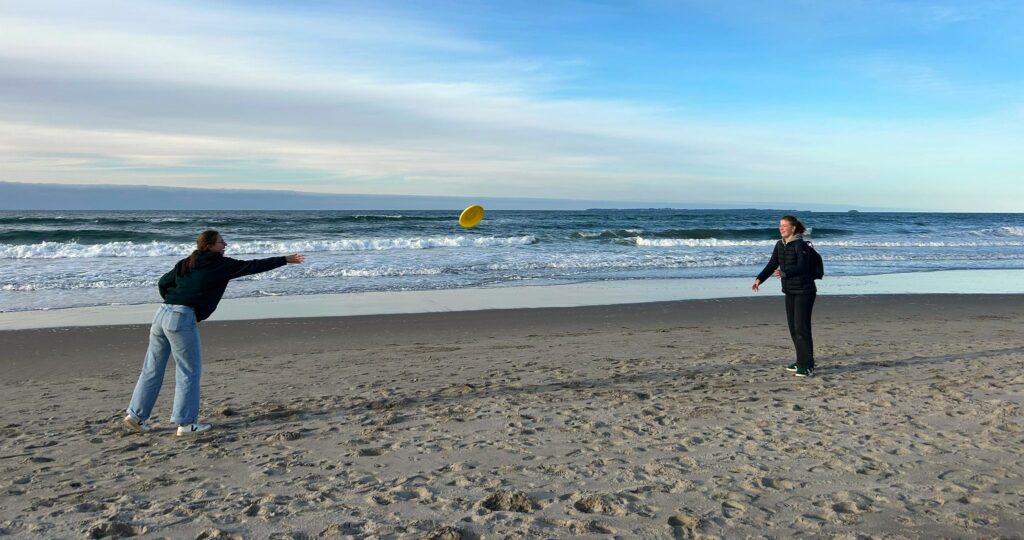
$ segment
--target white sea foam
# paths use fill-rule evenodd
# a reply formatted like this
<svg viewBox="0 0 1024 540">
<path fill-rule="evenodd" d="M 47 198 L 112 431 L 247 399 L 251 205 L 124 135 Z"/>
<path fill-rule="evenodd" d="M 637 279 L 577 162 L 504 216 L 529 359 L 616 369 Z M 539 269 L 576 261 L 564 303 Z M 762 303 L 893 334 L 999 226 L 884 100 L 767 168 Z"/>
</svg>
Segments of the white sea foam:
<svg viewBox="0 0 1024 540">
<path fill-rule="evenodd" d="M 897 262 L 908 261 L 1001 261 L 1024 260 L 1024 254 L 993 254 L 982 257 L 969 254 L 939 253 L 908 253 L 904 254 L 884 253 L 862 253 L 845 255 L 823 254 L 823 259 L 827 262 L 855 262 L 890 261 Z"/>
<path fill-rule="evenodd" d="M 816 247 L 832 246 L 830 247 L 873 248 L 932 247 L 936 248 L 951 247 L 1019 247 L 1024 246 L 1024 241 L 1001 240 L 997 241 L 874 241 L 852 240 L 814 240 L 812 244 Z M 773 246 L 778 240 L 739 240 L 701 239 L 651 239 L 640 237 L 629 238 L 638 246 L 645 247 L 736 247 Z"/>
<path fill-rule="evenodd" d="M 137 280 L 128 279 L 124 280 L 104 280 L 86 281 L 64 280 L 48 281 L 44 282 L 32 281 L 24 283 L 11 283 L 0 286 L 1 291 L 18 291 L 23 292 L 30 291 L 53 290 L 111 289 L 122 289 L 142 287 L 156 287 L 156 280 Z"/>
<path fill-rule="evenodd" d="M 357 268 L 331 267 L 325 268 L 290 266 L 241 278 L 236 281 L 276 281 L 311 278 L 383 278 L 442 275 L 447 269 L 438 267 L 412 268 L 383 267 L 377 268 Z M 51 290 L 120 289 L 146 287 L 156 287 L 156 278 L 142 278 L 102 279 L 88 275 L 72 275 L 64 278 L 50 279 L 35 276 L 29 277 L 22 282 L 6 283 L 0 286 L 0 291 L 19 292 Z"/>
<path fill-rule="evenodd" d="M 974 232 L 973 234 L 981 236 L 1012 237 L 1019 237 L 1024 236 L 1024 227 L 1020 226 L 1002 226 L 1002 227 L 982 229 L 982 230 Z"/>
<path fill-rule="evenodd" d="M 626 255 L 614 257 L 602 256 L 569 256 L 551 260 L 492 263 L 485 266 L 487 271 L 507 272 L 545 270 L 657 269 L 699 268 L 744 266 L 762 263 L 767 259 L 762 255 L 739 254 L 726 256 L 699 256 L 695 255 L 685 256 L 665 256 L 641 257 Z"/>
<path fill-rule="evenodd" d="M 705 239 L 672 239 L 633 237 L 628 238 L 638 246 L 647 247 L 723 247 L 746 246 L 771 246 L 775 244 L 776 240 L 723 240 L 711 238 Z"/>
<path fill-rule="evenodd" d="M 934 248 L 963 247 L 1019 247 L 1024 246 L 1024 241 L 858 241 L 853 240 L 849 241 L 813 241 L 815 247 L 827 246 L 848 247 L 865 247 L 869 248 L 882 247 L 897 247 L 901 248 L 908 247 Z"/>
<path fill-rule="evenodd" d="M 114 242 L 93 245 L 74 242 L 43 242 L 37 244 L 21 245 L 0 244 L 0 258 L 13 259 L 87 258 L 110 257 L 139 257 L 180 256 L 191 252 L 192 246 L 187 244 L 175 244 L 156 242 L 145 243 L 123 242 Z"/>
<path fill-rule="evenodd" d="M 317 268 L 309 267 L 302 269 L 295 267 L 287 267 L 289 271 L 285 273 L 282 269 L 248 276 L 241 279 L 254 281 L 267 280 L 317 278 L 366 278 L 389 277 L 428 276 L 442 274 L 447 269 L 438 267 L 410 268 L 382 267 L 378 268 L 353 268 L 339 267 Z"/>
<path fill-rule="evenodd" d="M 231 243 L 227 255 L 258 254 L 275 255 L 294 252 L 375 251 L 406 249 L 457 248 L 474 247 L 493 247 L 537 244 L 536 237 L 529 235 L 510 237 L 484 237 L 460 235 L 455 236 L 321 240 L 293 241 L 263 241 Z M 38 244 L 24 245 L 0 244 L 0 258 L 13 259 L 97 258 L 106 257 L 150 257 L 173 256 L 183 257 L 192 251 L 193 244 L 156 242 L 145 243 L 117 242 L 91 245 L 74 242 L 43 242 Z"/>
</svg>

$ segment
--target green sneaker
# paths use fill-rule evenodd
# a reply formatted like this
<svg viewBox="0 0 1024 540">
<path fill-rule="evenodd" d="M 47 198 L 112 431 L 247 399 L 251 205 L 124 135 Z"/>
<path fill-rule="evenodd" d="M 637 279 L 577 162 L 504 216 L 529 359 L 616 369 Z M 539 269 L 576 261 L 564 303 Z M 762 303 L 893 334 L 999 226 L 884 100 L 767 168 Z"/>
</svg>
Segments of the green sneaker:
<svg viewBox="0 0 1024 540">
<path fill-rule="evenodd" d="M 798 377 L 812 377 L 814 372 L 813 368 L 797 368 L 795 374 Z"/>
<path fill-rule="evenodd" d="M 798 367 L 797 362 L 796 364 L 795 362 L 791 364 L 786 366 L 785 369 L 788 371 L 793 372 L 797 371 Z"/>
</svg>

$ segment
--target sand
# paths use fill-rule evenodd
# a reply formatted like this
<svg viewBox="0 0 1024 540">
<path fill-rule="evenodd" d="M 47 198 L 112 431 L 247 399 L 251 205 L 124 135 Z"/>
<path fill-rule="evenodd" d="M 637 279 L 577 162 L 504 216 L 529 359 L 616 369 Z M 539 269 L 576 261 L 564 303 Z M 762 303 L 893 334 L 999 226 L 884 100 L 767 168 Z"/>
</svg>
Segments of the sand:
<svg viewBox="0 0 1024 540">
<path fill-rule="evenodd" d="M 820 296 L 814 317 L 818 376 L 799 380 L 782 368 L 793 359 L 780 297 L 567 308 L 221 322 L 201 324 L 206 359 L 202 411 L 216 429 L 195 439 L 176 438 L 169 418 L 174 376 L 167 376 L 151 434 L 126 433 L 120 425 L 147 344 L 145 325 L 0 331 L 0 534 L 31 538 L 126 536 L 181 538 L 544 538 L 573 536 L 643 538 L 828 536 L 844 538 L 1019 537 L 1024 528 L 1024 342 L 1024 297 L 1011 295 Z"/>
</svg>

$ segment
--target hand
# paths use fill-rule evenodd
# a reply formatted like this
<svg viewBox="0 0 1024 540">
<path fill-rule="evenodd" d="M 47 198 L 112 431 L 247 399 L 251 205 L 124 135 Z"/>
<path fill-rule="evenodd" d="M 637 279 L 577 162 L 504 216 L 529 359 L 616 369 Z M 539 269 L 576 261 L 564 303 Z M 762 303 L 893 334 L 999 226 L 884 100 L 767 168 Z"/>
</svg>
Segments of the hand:
<svg viewBox="0 0 1024 540">
<path fill-rule="evenodd" d="M 779 278 L 783 277 L 781 275 L 781 270 L 782 269 L 778 268 L 774 271 L 773 276 L 774 277 Z"/>
<path fill-rule="evenodd" d="M 759 292 L 759 286 L 761 282 L 759 280 L 755 279 L 752 286 L 752 291 L 755 292 Z"/>
<path fill-rule="evenodd" d="M 298 264 L 304 262 L 305 258 L 304 254 L 299 254 L 291 254 L 286 256 L 286 262 L 290 264 Z"/>
</svg>

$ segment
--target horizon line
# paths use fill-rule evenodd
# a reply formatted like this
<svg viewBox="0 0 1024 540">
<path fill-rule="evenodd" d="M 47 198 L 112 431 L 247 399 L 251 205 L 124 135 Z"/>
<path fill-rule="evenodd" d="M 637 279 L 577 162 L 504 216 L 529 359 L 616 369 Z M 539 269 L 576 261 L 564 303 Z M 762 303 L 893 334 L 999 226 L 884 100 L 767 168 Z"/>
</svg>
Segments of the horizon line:
<svg viewBox="0 0 1024 540">
<path fill-rule="evenodd" d="M 355 198 L 360 199 L 408 199 L 437 204 L 449 201 L 461 200 L 465 205 L 487 202 L 497 205 L 520 203 L 536 203 L 547 208 L 524 207 L 491 209 L 500 211 L 517 210 L 549 211 L 568 210 L 580 211 L 591 210 L 748 210 L 808 212 L 867 212 L 890 213 L 906 212 L 925 213 L 1000 213 L 996 212 L 951 211 L 868 207 L 827 203 L 793 203 L 774 201 L 762 204 L 746 201 L 734 203 L 717 201 L 691 202 L 661 202 L 630 200 L 613 200 L 536 197 L 394 194 L 350 193 L 336 193 L 279 189 L 220 188 L 167 186 L 144 184 L 83 184 L 23 182 L 0 180 L 0 188 L 38 188 L 75 191 L 99 191 L 112 190 L 141 191 L 150 190 L 183 194 L 190 192 L 238 194 L 260 197 L 279 197 L 284 194 L 301 199 L 323 201 L 327 199 Z M 234 211 L 358 210 L 444 210 L 448 208 L 405 208 L 392 206 L 347 208 L 278 208 L 263 206 L 214 208 L 198 205 L 158 208 L 145 205 L 134 210 L 151 211 Z M 81 207 L 55 207 L 51 204 L 40 207 L 28 206 L 0 205 L 0 211 L 65 211 L 114 210 L 129 211 L 129 208 L 98 207 L 95 202 Z M 553 205 L 564 205 L 574 208 L 550 208 Z M 5 202 L 12 201 L 9 195 Z"/>
</svg>

